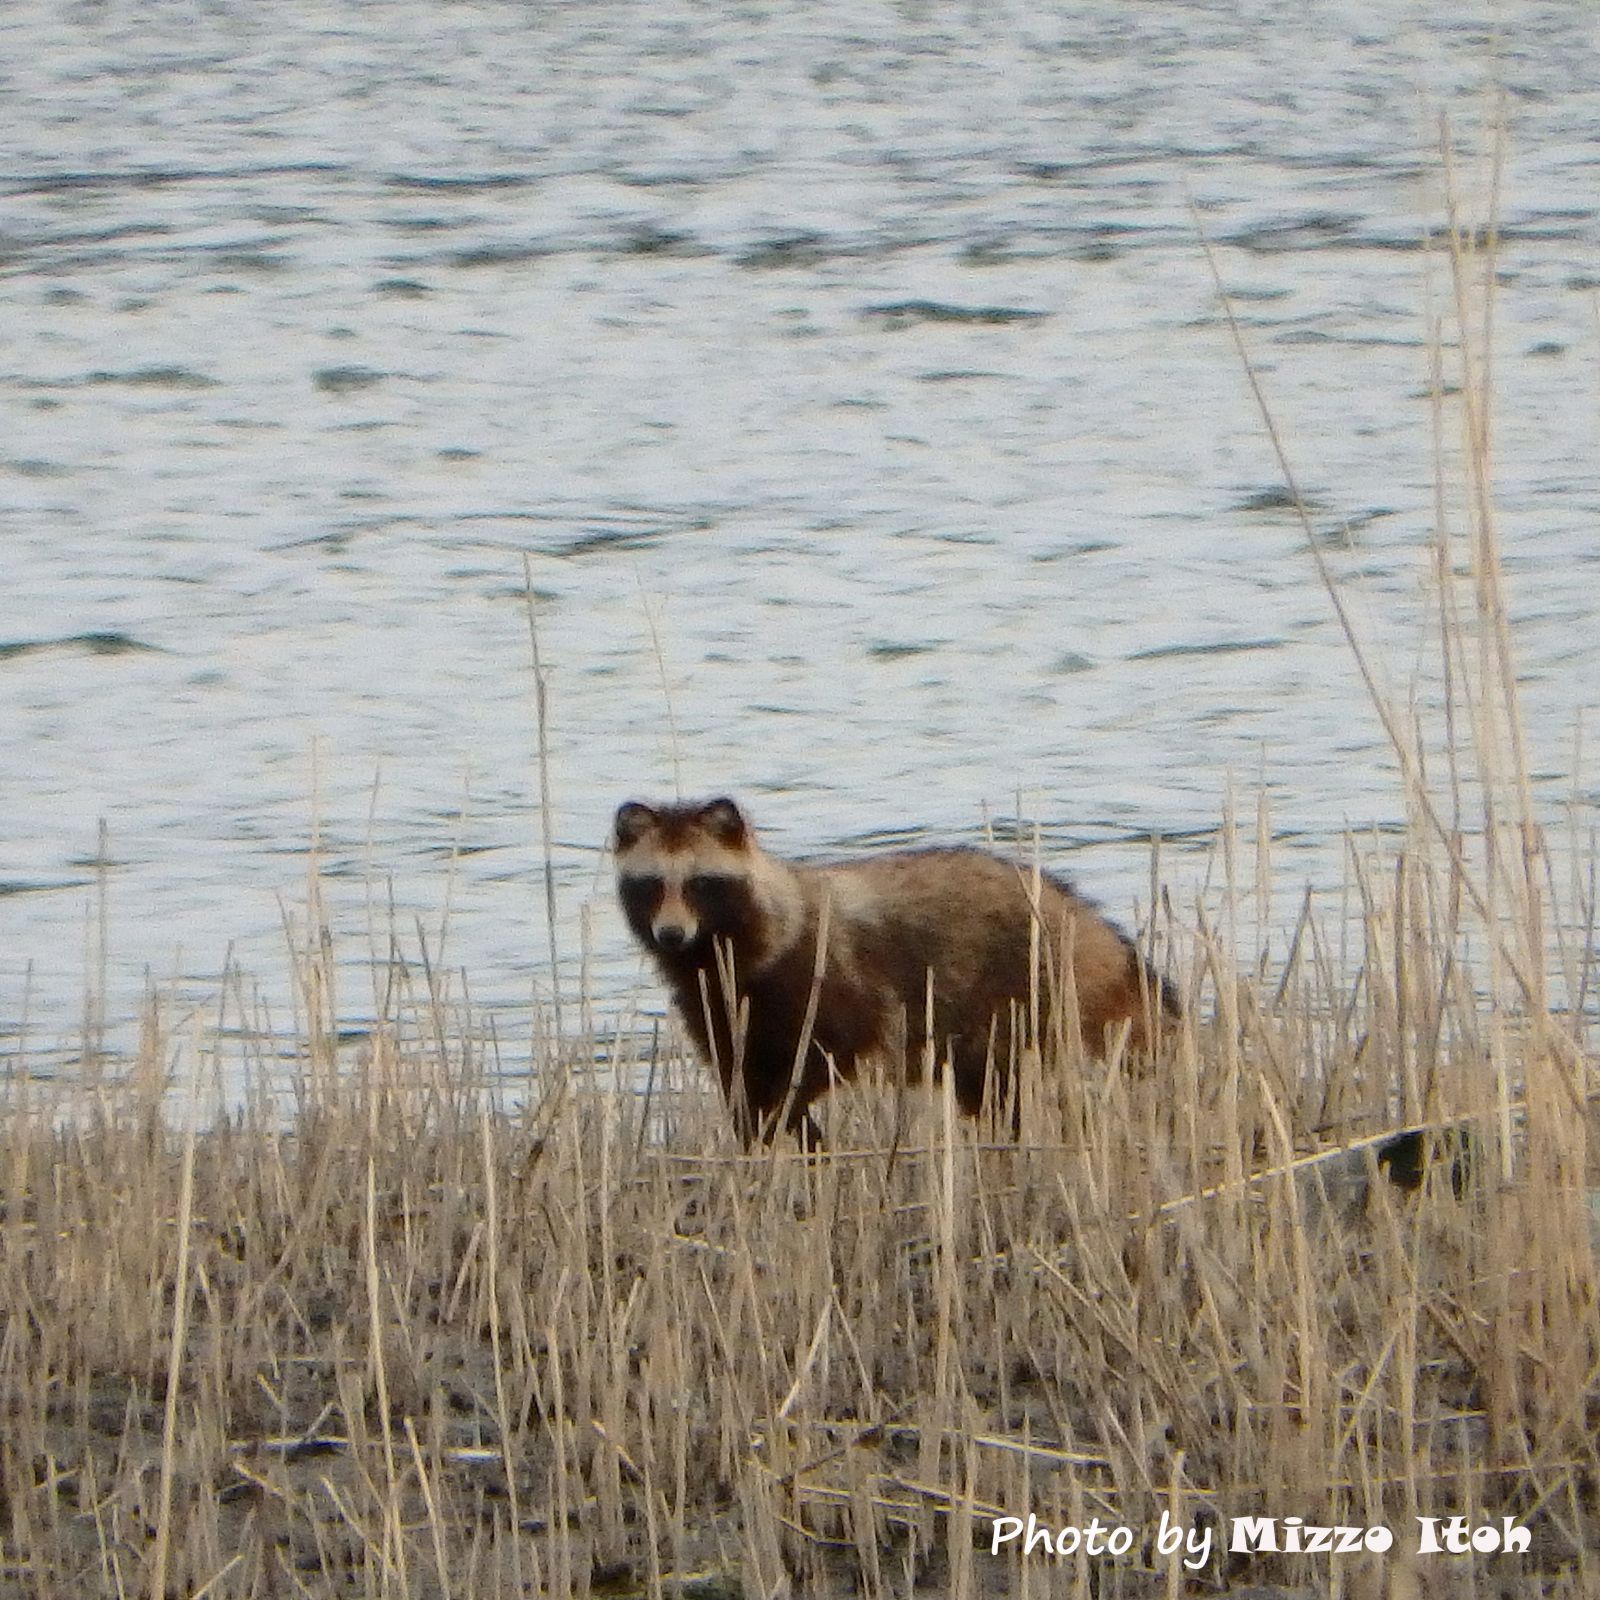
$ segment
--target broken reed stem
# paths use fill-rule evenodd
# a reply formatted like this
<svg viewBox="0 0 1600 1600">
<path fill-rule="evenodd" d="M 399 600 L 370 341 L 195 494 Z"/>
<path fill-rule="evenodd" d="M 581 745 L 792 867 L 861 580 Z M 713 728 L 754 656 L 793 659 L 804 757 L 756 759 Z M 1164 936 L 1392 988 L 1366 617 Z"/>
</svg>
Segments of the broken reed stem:
<svg viewBox="0 0 1600 1600">
<path fill-rule="evenodd" d="M 151 1567 L 150 1600 L 165 1600 L 168 1567 L 172 1545 L 172 1501 L 177 1452 L 178 1408 L 187 1349 L 191 1231 L 193 1216 L 197 1108 L 195 1098 L 200 1053 L 197 1048 L 190 1080 L 180 1173 L 180 1185 L 176 1220 L 177 1256 L 173 1277 L 175 1286 L 163 1418 L 155 1544 Z"/>
<path fill-rule="evenodd" d="M 535 703 L 540 805 L 541 843 L 553 1019 L 556 1038 L 564 1038 L 557 932 L 557 905 L 553 850 L 553 814 L 551 796 L 548 733 L 548 681 L 541 659 L 537 625 L 535 596 L 531 574 L 531 558 L 524 553 L 525 591 L 531 651 Z"/>
<path fill-rule="evenodd" d="M 498 1263 L 501 1257 L 499 1207 L 494 1138 L 487 1101 L 480 1104 L 479 1135 L 484 1183 L 484 1198 L 487 1235 L 485 1260 L 487 1305 L 496 1420 L 498 1424 L 506 1488 L 513 1529 L 521 1527 L 517 1466 L 506 1391 L 504 1354 L 501 1345 Z M 521 1593 L 522 1573 L 520 1548 L 513 1543 L 513 1575 Z"/>
</svg>

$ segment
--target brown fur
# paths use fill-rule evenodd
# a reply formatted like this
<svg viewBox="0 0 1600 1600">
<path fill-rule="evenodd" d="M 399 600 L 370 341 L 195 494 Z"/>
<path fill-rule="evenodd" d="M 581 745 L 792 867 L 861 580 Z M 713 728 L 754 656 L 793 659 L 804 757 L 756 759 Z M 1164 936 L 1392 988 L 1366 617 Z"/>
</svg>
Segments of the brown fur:
<svg viewBox="0 0 1600 1600">
<path fill-rule="evenodd" d="M 1034 985 L 1047 1021 L 1074 1002 L 1079 1039 L 1096 1055 L 1125 1023 L 1134 1048 L 1148 1047 L 1151 1012 L 1173 1018 L 1178 1006 L 1169 985 L 1149 972 L 1128 940 L 1062 879 L 1042 874 L 1035 919 L 1031 870 L 974 848 L 919 849 L 833 864 L 787 862 L 766 854 L 734 801 L 648 806 L 631 802 L 616 813 L 615 841 L 620 897 L 631 928 L 655 960 L 701 1056 L 715 1066 L 743 1137 L 772 1132 L 780 1115 L 805 1142 L 817 1133 L 806 1109 L 829 1087 L 831 1072 L 848 1080 L 867 1057 L 905 1063 L 909 1077 L 918 1077 L 931 1039 L 936 1070 L 949 1064 L 959 1105 L 971 1115 L 981 1108 L 992 1061 L 996 1104 L 1003 1100 L 1015 1045 L 1023 1044 Z M 818 933 L 826 927 L 819 980 Z M 932 1030 L 926 1025 L 931 980 Z"/>
</svg>

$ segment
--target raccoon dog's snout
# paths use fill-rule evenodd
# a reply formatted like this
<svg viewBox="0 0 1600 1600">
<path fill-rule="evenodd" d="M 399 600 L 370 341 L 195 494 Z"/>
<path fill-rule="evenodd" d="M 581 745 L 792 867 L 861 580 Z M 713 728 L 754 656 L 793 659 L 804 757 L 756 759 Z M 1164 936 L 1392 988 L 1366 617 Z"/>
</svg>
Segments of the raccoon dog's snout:
<svg viewBox="0 0 1600 1600">
<path fill-rule="evenodd" d="M 691 926 L 673 921 L 662 921 L 654 924 L 652 928 L 653 939 L 657 948 L 666 953 L 678 953 L 686 950 L 693 940 L 695 929 Z"/>
</svg>

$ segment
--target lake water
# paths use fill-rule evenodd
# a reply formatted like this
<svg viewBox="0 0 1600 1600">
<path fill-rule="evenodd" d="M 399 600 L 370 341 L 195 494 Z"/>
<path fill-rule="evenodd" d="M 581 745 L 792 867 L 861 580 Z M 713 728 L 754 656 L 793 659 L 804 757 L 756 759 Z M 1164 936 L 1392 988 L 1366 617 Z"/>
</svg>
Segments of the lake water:
<svg viewBox="0 0 1600 1600">
<path fill-rule="evenodd" d="M 1493 121 L 1506 121 L 1495 353 L 1500 521 L 1542 806 L 1594 808 L 1600 780 L 1573 733 L 1596 702 L 1600 598 L 1600 31 L 1587 4 L 1237 0 L 1006 5 L 522 3 L 10 0 L 0 24 L 0 549 L 0 1048 L 43 1069 L 73 1051 L 104 884 L 106 1017 L 123 1049 L 146 985 L 204 1002 L 230 952 L 287 1025 L 283 911 L 300 903 L 315 816 L 334 924 L 359 967 L 369 921 L 460 971 L 512 1040 L 549 993 L 525 556 L 546 672 L 563 986 L 584 966 L 603 1027 L 659 1003 L 611 905 L 601 847 L 614 805 L 632 795 L 739 793 L 781 849 L 848 851 L 899 838 L 959 839 L 1020 809 L 1043 826 L 1047 854 L 1126 921 L 1149 895 L 1148 837 L 1159 832 L 1180 902 L 1202 875 L 1227 786 L 1268 790 L 1287 890 L 1339 881 L 1342 830 L 1398 821 L 1396 772 L 1315 573 L 1221 314 L 1196 229 L 1207 232 L 1332 561 L 1396 690 L 1430 686 L 1426 547 L 1435 516 L 1429 326 L 1445 308 L 1439 118 L 1455 130 L 1463 203 L 1483 215 Z"/>
</svg>

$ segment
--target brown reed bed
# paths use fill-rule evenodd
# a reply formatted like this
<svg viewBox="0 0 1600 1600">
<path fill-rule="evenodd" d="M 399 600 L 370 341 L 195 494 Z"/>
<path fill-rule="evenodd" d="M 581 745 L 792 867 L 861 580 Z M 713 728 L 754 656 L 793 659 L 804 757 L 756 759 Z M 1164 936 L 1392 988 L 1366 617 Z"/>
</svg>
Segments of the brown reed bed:
<svg viewBox="0 0 1600 1600">
<path fill-rule="evenodd" d="M 612 1078 L 545 1068 L 519 1112 L 499 1111 L 481 1052 L 442 1005 L 340 1044 L 329 949 L 310 937 L 297 963 L 303 1018 L 293 1107 L 258 1092 L 243 1111 L 188 1132 L 219 1048 L 197 1028 L 168 1037 L 153 1017 L 132 1072 L 72 1107 L 17 1084 L 0 1122 L 0 1595 L 873 1595 L 1174 1595 L 1278 1584 L 1280 1594 L 1593 1594 L 1600 1563 L 1595 1507 L 1600 1340 L 1587 1206 L 1584 1041 L 1572 1014 L 1496 1011 L 1460 960 L 1471 898 L 1449 888 L 1454 865 L 1355 862 L 1363 955 L 1354 979 L 1339 976 L 1327 930 L 1308 920 L 1274 972 L 1257 966 L 1204 921 L 1186 948 L 1191 1019 L 1162 1062 L 1142 1073 L 1081 1061 L 1059 1040 L 1023 1063 L 1024 1141 L 958 1119 L 943 1096 L 867 1084 L 836 1096 L 829 1153 L 738 1152 L 705 1075 L 673 1060 Z M 1408 1194 L 1363 1157 L 1290 1171 L 1295 1155 L 1410 1122 L 1468 1119 L 1474 1149 Z M 1395 1531 L 1394 1550 L 1350 1556 L 1236 1553 L 1225 1548 L 1235 1517 L 1264 1516 Z M 1130 1547 L 1113 1555 L 992 1553 L 995 1518 L 1033 1514 L 1051 1529 L 1128 1528 Z M 1526 1525 L 1527 1553 L 1417 1557 L 1417 1517 Z M 1165 1555 L 1153 1545 L 1164 1513 L 1198 1543 Z"/>
</svg>

